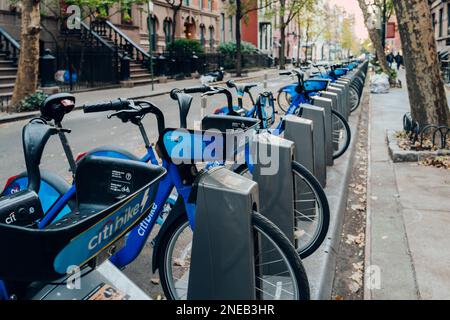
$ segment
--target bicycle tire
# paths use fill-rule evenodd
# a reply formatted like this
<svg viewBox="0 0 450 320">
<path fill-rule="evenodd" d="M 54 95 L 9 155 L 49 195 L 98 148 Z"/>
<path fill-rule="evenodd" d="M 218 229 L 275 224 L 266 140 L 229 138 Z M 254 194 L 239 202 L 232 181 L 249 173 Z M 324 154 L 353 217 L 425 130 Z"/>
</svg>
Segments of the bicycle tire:
<svg viewBox="0 0 450 320">
<path fill-rule="evenodd" d="M 303 248 L 295 248 L 301 259 L 305 259 L 317 250 L 323 242 L 327 234 L 329 227 L 330 213 L 328 200 L 324 191 L 320 183 L 317 179 L 306 167 L 295 161 L 292 161 L 292 168 L 293 176 L 297 175 L 303 178 L 305 182 L 311 189 L 315 195 L 321 209 L 319 218 L 321 222 L 317 229 L 320 230 L 315 232 L 315 237 Z M 243 175 L 248 171 L 248 167 L 244 164 L 236 168 L 233 172 Z M 293 194 L 295 195 L 295 184 L 294 186 Z M 294 203 L 296 200 L 294 196 Z"/>
<path fill-rule="evenodd" d="M 350 111 L 351 113 L 355 111 L 359 107 L 360 103 L 360 96 L 356 89 L 354 87 L 350 86 L 349 88 L 350 102 Z"/>
<path fill-rule="evenodd" d="M 307 275 L 300 258 L 296 251 L 285 235 L 280 231 L 278 227 L 257 212 L 253 212 L 252 217 L 252 223 L 255 228 L 259 228 L 270 237 L 282 251 L 290 265 L 292 271 L 299 294 L 298 300 L 310 300 L 310 290 Z M 176 300 L 177 297 L 169 282 L 168 276 L 168 269 L 167 267 L 169 250 L 174 237 L 179 231 L 180 228 L 185 228 L 188 224 L 187 215 L 183 213 L 179 218 L 175 220 L 162 236 L 161 243 L 162 259 L 158 263 L 158 268 L 160 275 L 160 280 L 165 296 L 169 300 Z"/>
<path fill-rule="evenodd" d="M 286 98 L 291 95 L 288 93 L 284 91 L 279 91 L 277 97 L 277 102 L 278 106 L 283 112 L 287 112 L 288 109 L 291 102 Z M 287 105 L 285 106 L 283 106 L 281 101 L 282 98 L 286 99 L 283 101 L 287 103 Z M 284 98 L 283 96 L 282 94 L 284 94 Z"/>
<path fill-rule="evenodd" d="M 332 116 L 335 116 L 342 125 L 346 133 L 346 138 L 344 143 L 342 147 L 341 146 L 338 150 L 334 150 L 333 155 L 333 159 L 337 159 L 343 155 L 345 153 L 349 146 L 351 141 L 351 131 L 348 123 L 344 117 L 344 116 L 335 110 L 332 110 Z M 331 122 L 334 124 L 334 121 Z M 334 133 L 333 131 L 333 135 L 334 137 Z"/>
</svg>

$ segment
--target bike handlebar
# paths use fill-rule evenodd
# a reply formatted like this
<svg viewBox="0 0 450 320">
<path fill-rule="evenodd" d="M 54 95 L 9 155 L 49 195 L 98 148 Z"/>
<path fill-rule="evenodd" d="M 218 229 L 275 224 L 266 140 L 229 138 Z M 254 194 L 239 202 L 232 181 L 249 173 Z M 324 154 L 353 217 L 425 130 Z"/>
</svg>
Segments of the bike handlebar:
<svg viewBox="0 0 450 320">
<path fill-rule="evenodd" d="M 103 101 L 91 104 L 85 104 L 83 105 L 83 109 L 84 113 L 93 113 L 98 112 L 113 111 L 117 111 L 129 109 L 130 103 L 128 100 L 119 98 L 114 100 L 108 101 Z"/>
<path fill-rule="evenodd" d="M 209 86 L 205 85 L 203 85 L 199 86 L 188 87 L 182 90 L 187 94 L 192 93 L 205 93 L 212 90 L 211 89 Z"/>
</svg>

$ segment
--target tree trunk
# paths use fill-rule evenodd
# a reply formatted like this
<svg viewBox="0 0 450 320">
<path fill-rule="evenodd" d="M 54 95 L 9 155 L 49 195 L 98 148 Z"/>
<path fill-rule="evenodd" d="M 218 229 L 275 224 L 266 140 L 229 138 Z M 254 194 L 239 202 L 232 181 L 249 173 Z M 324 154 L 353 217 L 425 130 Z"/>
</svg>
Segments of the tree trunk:
<svg viewBox="0 0 450 320">
<path fill-rule="evenodd" d="M 368 30 L 369 37 L 374 47 L 381 68 L 384 73 L 390 75 L 390 69 L 387 63 L 382 40 L 380 35 L 378 31 L 369 24 L 372 20 L 371 16 L 368 10 L 368 7 L 365 0 L 358 0 L 359 5 L 363 14 L 366 26 Z"/>
<path fill-rule="evenodd" d="M 284 21 L 283 24 L 280 28 L 280 54 L 279 58 L 280 70 L 284 70 L 285 68 L 285 45 L 286 39 L 285 34 L 285 30 Z"/>
<path fill-rule="evenodd" d="M 242 65 L 241 44 L 241 24 L 240 26 L 241 20 L 241 0 L 236 0 L 236 19 L 235 24 L 236 46 L 236 77 L 240 77 L 242 73 Z"/>
<path fill-rule="evenodd" d="M 20 43 L 21 47 L 18 65 L 17 75 L 11 103 L 14 109 L 22 99 L 36 91 L 38 83 L 39 50 L 40 24 L 40 16 L 39 1 L 33 0 L 22 0 L 21 25 Z"/>
<path fill-rule="evenodd" d="M 411 111 L 413 118 L 421 124 L 450 125 L 450 118 L 448 105 L 444 85 L 441 76 L 430 10 L 429 5 L 427 0 L 399 0 L 394 2 L 394 5 L 398 21 L 403 53 Z"/>
<path fill-rule="evenodd" d="M 308 55 L 309 49 L 308 51 L 310 39 L 309 34 L 309 23 L 308 21 L 306 28 L 306 47 L 305 58 L 304 63 L 306 64 L 308 60 Z"/>
<path fill-rule="evenodd" d="M 281 70 L 285 70 L 285 46 L 286 38 L 285 31 L 286 27 L 284 19 L 285 21 L 286 1 L 287 0 L 280 0 L 280 26 L 279 24 L 280 30 L 280 42 L 279 61 L 279 65 Z"/>
</svg>

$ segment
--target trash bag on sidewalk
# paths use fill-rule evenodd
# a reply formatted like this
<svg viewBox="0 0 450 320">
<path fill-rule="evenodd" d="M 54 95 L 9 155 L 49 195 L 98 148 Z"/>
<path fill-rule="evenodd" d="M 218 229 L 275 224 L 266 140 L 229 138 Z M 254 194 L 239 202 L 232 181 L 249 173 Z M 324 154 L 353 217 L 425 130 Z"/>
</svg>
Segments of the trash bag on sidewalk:
<svg viewBox="0 0 450 320">
<path fill-rule="evenodd" d="M 379 94 L 380 93 L 389 93 L 390 86 L 389 77 L 389 76 L 384 73 L 380 73 L 382 74 L 377 74 L 372 77 L 371 80 L 370 85 L 370 89 L 371 93 Z"/>
</svg>

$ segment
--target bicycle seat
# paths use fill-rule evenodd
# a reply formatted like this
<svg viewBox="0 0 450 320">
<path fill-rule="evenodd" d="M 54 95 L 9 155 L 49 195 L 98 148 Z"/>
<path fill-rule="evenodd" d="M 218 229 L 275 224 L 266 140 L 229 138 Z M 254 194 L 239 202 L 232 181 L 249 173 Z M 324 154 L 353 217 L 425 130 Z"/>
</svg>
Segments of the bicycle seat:
<svg viewBox="0 0 450 320">
<path fill-rule="evenodd" d="M 181 91 L 177 89 L 173 89 L 170 93 L 171 98 L 178 101 L 178 103 L 180 114 L 180 128 L 187 128 L 187 116 L 189 112 L 193 98 L 192 96 Z"/>
<path fill-rule="evenodd" d="M 238 92 L 244 92 L 248 93 L 251 88 L 258 86 L 258 84 L 256 83 L 237 83 L 232 80 L 228 80 L 227 83 L 226 83 L 229 88 L 236 88 Z"/>
<path fill-rule="evenodd" d="M 63 218 L 43 229 L 37 229 L 0 223 L 0 254 L 2 258 L 0 265 L 0 278 L 7 280 L 26 281 L 50 281 L 55 280 L 65 275 L 70 266 L 82 266 L 123 236 L 136 225 L 150 212 L 156 191 L 158 182 L 166 172 L 164 168 L 136 161 L 96 156 L 86 156 L 78 163 L 76 175 L 77 199 L 79 209 L 68 214 Z M 9 199 L 0 198 L 0 213 Z"/>
<path fill-rule="evenodd" d="M 237 90 L 241 92 L 249 92 L 250 89 L 258 86 L 258 84 L 256 83 L 237 83 L 236 86 Z"/>
<path fill-rule="evenodd" d="M 74 109 L 75 105 L 75 98 L 73 95 L 66 93 L 59 93 L 57 94 L 51 95 L 48 97 L 41 103 L 40 110 L 42 117 L 48 120 L 53 120 L 57 123 L 61 122 L 65 114 L 69 113 Z"/>
</svg>

